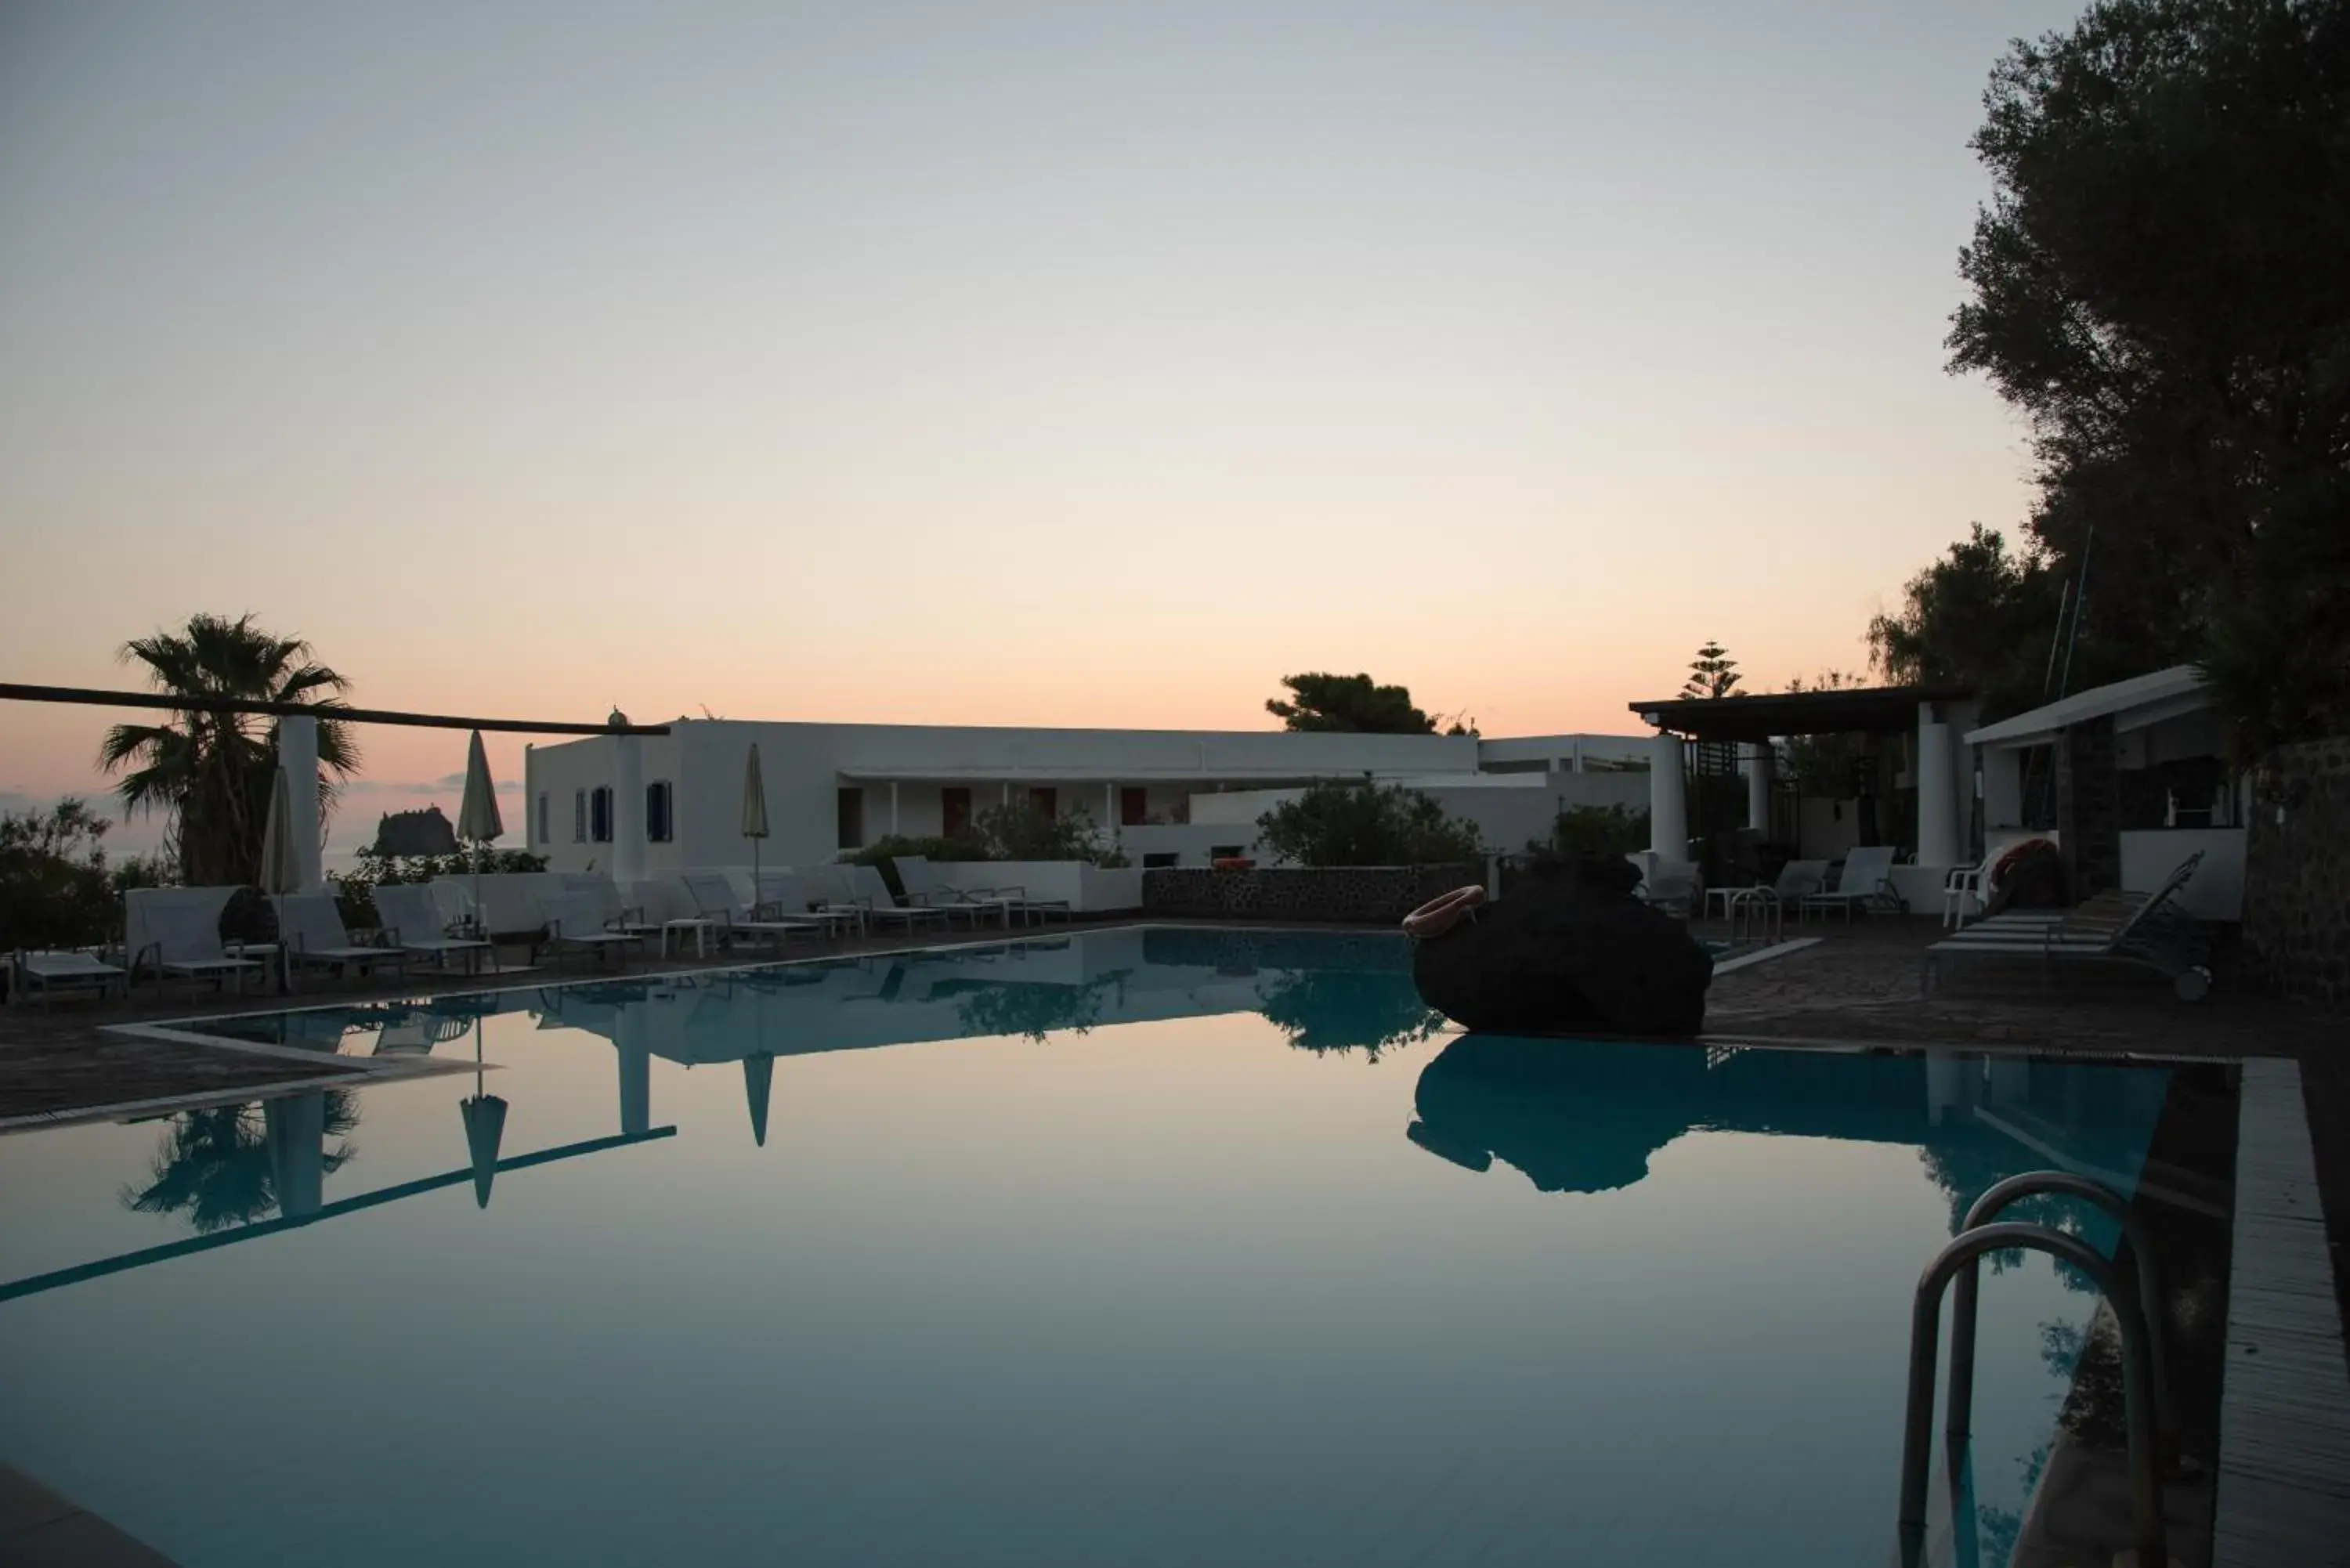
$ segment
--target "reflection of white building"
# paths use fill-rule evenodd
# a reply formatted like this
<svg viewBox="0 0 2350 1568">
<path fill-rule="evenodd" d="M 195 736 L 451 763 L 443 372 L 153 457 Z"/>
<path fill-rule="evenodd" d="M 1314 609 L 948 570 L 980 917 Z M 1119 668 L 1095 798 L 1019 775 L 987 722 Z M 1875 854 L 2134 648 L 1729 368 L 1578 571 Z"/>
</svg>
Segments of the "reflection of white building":
<svg viewBox="0 0 2350 1568">
<path fill-rule="evenodd" d="M 1487 740 L 1473 736 L 951 727 L 679 720 L 661 736 L 599 736 L 531 749 L 525 762 L 526 846 L 556 870 L 604 869 L 624 884 L 687 868 L 748 867 L 754 845 L 739 833 L 745 755 L 755 742 L 764 777 L 772 836 L 759 849 L 767 865 L 814 865 L 886 836 L 953 834 L 988 808 L 1023 802 L 1066 816 L 1081 808 L 1097 827 L 1116 834 L 1134 864 L 1201 864 L 1213 850 L 1249 851 L 1256 817 L 1284 792 L 1317 780 L 1369 777 L 1430 789 L 1455 814 L 1477 822 L 1490 843 L 1511 848 L 1544 831 L 1563 805 L 1644 803 L 1645 784 L 1607 767 L 1647 755 L 1645 737 L 1572 735 Z M 1238 792 L 1248 798 L 1227 811 L 1212 797 Z"/>
</svg>

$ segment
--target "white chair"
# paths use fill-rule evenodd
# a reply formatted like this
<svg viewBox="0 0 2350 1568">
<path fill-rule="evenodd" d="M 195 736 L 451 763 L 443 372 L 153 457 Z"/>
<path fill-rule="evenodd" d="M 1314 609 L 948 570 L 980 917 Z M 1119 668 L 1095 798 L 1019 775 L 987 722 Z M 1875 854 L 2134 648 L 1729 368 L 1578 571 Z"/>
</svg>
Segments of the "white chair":
<svg viewBox="0 0 2350 1568">
<path fill-rule="evenodd" d="M 1799 920 L 1815 909 L 1824 911 L 1842 909 L 1848 923 L 1856 909 L 1898 909 L 1903 906 L 1889 877 L 1898 853 L 1893 846 L 1857 847 L 1848 852 L 1835 888 L 1804 895 L 1798 903 Z"/>
<path fill-rule="evenodd" d="M 167 888 L 134 888 L 125 892 L 126 950 L 131 976 L 151 966 L 159 979 L 172 977 L 232 982 L 239 992 L 246 974 L 266 971 L 262 960 L 276 955 L 273 944 L 224 944 L 218 924 L 230 898 L 244 889 L 237 887 Z"/>
<path fill-rule="evenodd" d="M 1634 894 L 1646 903 L 1688 920 L 1698 906 L 1702 888 L 1700 868 L 1694 863 L 1659 860 L 1648 864 L 1642 882 Z"/>
<path fill-rule="evenodd" d="M 422 884 L 378 885 L 371 890 L 381 934 L 386 944 L 411 956 L 429 958 L 442 967 L 452 954 L 463 955 L 469 974 L 473 972 L 480 959 L 494 951 L 491 942 L 477 937 L 448 935 L 463 919 L 451 918 L 432 888 Z"/>
<path fill-rule="evenodd" d="M 754 915 L 762 918 L 808 918 L 823 922 L 827 936 L 843 935 L 852 929 L 862 935 L 867 929 L 865 906 L 851 899 L 828 878 L 822 888 L 798 872 L 787 868 L 760 871 L 749 907 Z"/>
</svg>

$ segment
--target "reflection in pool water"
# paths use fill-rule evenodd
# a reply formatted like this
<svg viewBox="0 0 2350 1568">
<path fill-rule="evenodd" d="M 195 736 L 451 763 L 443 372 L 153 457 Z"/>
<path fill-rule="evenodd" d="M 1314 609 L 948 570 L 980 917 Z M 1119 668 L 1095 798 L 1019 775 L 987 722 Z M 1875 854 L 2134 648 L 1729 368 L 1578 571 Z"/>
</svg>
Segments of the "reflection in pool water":
<svg viewBox="0 0 2350 1568">
<path fill-rule="evenodd" d="M 1994 1179 L 2059 1158 L 2129 1189 L 2166 1090 L 2161 1070 L 1941 1056 L 1853 1055 L 1443 1035 L 1411 991 L 1403 944 L 1387 937 L 1138 929 L 883 960 L 599 983 L 239 1020 L 220 1028 L 346 1052 L 483 1055 L 499 1070 L 0 1141 L 0 1179 L 17 1199 L 0 1234 L 0 1420 L 15 1461 L 189 1563 L 338 1562 L 1631 1563 L 1881 1561 L 1890 1542 L 1908 1289 L 1965 1203 Z M 2092 1298 L 2030 1261 L 1987 1282 L 1976 1459 L 1987 1518 L 2013 1521 L 2052 1428 Z M 2105 1245 L 2099 1221 L 2049 1208 Z"/>
</svg>

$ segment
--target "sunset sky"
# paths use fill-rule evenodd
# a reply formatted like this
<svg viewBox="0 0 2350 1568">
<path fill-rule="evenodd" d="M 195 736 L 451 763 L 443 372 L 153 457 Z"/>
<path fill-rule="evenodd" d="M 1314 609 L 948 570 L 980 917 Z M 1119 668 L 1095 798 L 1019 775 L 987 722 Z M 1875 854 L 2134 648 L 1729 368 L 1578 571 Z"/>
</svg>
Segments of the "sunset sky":
<svg viewBox="0 0 2350 1568">
<path fill-rule="evenodd" d="M 2067 23 L 2079 0 L 1316 5 L 150 5 L 16 2 L 0 26 L 0 680 L 118 685 L 120 641 L 209 609 L 309 636 L 366 704 L 556 719 L 671 716 L 1256 728 L 1282 672 L 1366 669 L 1493 734 L 1637 729 L 1625 702 L 1674 689 L 1695 644 L 1720 638 L 1760 686 L 1864 662 L 1866 620 L 1971 519 L 2012 528 L 2027 506 L 2024 440 L 1988 388 L 1942 371 L 1957 253 L 1988 185 L 1964 144 L 2004 41 Z M 0 806 L 94 790 L 98 711 L 0 705 Z M 462 735 L 369 732 L 367 783 L 345 820 L 453 794 Z"/>
</svg>

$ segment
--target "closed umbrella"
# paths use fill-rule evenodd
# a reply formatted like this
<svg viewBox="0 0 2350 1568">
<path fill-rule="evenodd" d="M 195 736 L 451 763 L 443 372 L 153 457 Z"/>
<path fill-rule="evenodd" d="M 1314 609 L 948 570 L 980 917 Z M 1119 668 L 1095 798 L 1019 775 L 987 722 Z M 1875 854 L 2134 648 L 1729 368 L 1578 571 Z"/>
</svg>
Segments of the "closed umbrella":
<svg viewBox="0 0 2350 1568">
<path fill-rule="evenodd" d="M 473 903 L 476 921 L 482 926 L 481 935 L 488 935 L 481 893 L 482 866 L 487 845 L 501 836 L 504 831 L 480 731 L 474 731 L 471 737 L 464 787 L 456 830 L 458 836 L 474 844 Z"/>
<path fill-rule="evenodd" d="M 461 1102 L 461 1113 L 473 1167 L 477 1205 L 485 1210 L 496 1168 L 508 1104 L 503 1097 L 487 1096 L 482 1092 L 481 1026 L 478 1017 L 474 1024 L 477 1050 L 477 1093 Z"/>
<path fill-rule="evenodd" d="M 300 873 L 294 849 L 289 780 L 282 766 L 275 771 L 262 846 L 258 882 L 263 892 L 273 895 L 291 894 L 299 890 Z"/>
<path fill-rule="evenodd" d="M 266 817 L 257 881 L 263 892 L 271 895 L 292 894 L 299 889 L 300 872 L 294 851 L 291 815 L 290 783 L 284 768 L 276 769 Z M 281 966 L 281 983 L 290 984 L 294 970 L 281 932 L 277 956 Z"/>
<path fill-rule="evenodd" d="M 766 1137 L 770 1097 L 775 1058 L 772 1054 L 759 1053 L 744 1056 L 743 1067 L 747 1102 L 755 1145 L 764 1147 Z"/>
<path fill-rule="evenodd" d="M 753 904 L 764 903 L 764 889 L 760 884 L 760 846 L 770 831 L 758 747 L 754 742 L 747 751 L 742 809 L 741 834 L 752 841 L 754 848 Z"/>
</svg>

